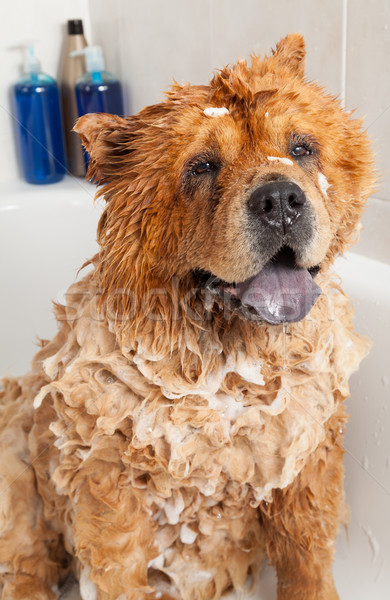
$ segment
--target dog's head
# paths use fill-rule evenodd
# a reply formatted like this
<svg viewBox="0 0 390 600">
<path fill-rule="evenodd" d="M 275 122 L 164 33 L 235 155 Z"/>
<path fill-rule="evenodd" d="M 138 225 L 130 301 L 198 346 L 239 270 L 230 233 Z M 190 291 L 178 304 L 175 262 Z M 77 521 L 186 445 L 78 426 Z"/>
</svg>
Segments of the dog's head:
<svg viewBox="0 0 390 600">
<path fill-rule="evenodd" d="M 272 323 L 301 320 L 321 293 L 313 278 L 319 270 L 326 270 L 335 257 L 353 241 L 364 202 L 369 194 L 374 180 L 372 157 L 369 144 L 360 122 L 342 109 L 339 101 L 317 85 L 304 80 L 304 42 L 300 35 L 290 35 L 279 43 L 272 55 L 262 60 L 253 56 L 251 67 L 242 61 L 217 73 L 209 86 L 174 85 L 164 102 L 144 109 L 134 117 L 124 118 L 103 114 L 82 116 L 75 127 L 91 157 L 89 174 L 102 183 L 107 206 L 99 227 L 103 284 L 108 292 L 148 285 L 161 286 L 173 277 L 205 286 L 220 299 L 231 302 L 237 310 L 246 307 L 251 314 Z"/>
</svg>

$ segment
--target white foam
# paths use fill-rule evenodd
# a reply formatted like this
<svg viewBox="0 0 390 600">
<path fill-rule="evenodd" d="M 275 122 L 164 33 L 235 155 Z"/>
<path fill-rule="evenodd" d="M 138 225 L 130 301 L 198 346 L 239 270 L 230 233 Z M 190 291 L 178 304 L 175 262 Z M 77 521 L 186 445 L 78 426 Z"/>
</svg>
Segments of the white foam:
<svg viewBox="0 0 390 600">
<path fill-rule="evenodd" d="M 278 157 L 268 156 L 267 159 L 271 162 L 281 162 L 281 163 L 286 165 L 291 166 L 293 165 L 293 161 L 291 159 L 284 157 Z"/>
<path fill-rule="evenodd" d="M 55 353 L 54 355 L 49 357 L 43 361 L 42 365 L 43 369 L 48 376 L 53 380 L 56 376 L 58 371 L 58 367 L 56 366 L 57 356 Z"/>
<path fill-rule="evenodd" d="M 288 388 L 281 387 L 278 391 L 275 398 L 269 406 L 269 411 L 268 409 L 269 414 L 279 415 L 284 409 L 287 401 L 287 396 L 289 392 Z"/>
<path fill-rule="evenodd" d="M 211 579 L 213 575 L 209 571 L 203 570 L 194 570 L 194 572 L 191 577 L 191 582 L 195 583 L 199 583 Z"/>
<path fill-rule="evenodd" d="M 98 596 L 97 589 L 95 585 L 89 578 L 90 568 L 88 567 L 84 567 L 81 572 L 79 584 L 80 588 L 80 593 L 82 600 L 98 600 Z"/>
<path fill-rule="evenodd" d="M 41 405 L 43 400 L 48 392 L 49 388 L 50 388 L 50 384 L 47 385 L 42 387 L 39 392 L 35 397 L 33 403 L 33 405 L 34 409 L 38 409 Z"/>
<path fill-rule="evenodd" d="M 261 372 L 261 363 L 257 360 L 253 359 L 249 357 L 242 357 L 239 356 L 237 361 L 236 368 L 236 372 L 244 379 L 248 382 L 259 385 L 265 385 L 263 376 Z M 240 362 L 240 357 L 242 360 Z"/>
<path fill-rule="evenodd" d="M 327 179 L 324 174 L 320 172 L 319 174 L 318 172 L 318 182 L 320 189 L 324 196 L 327 196 L 327 191 L 330 185 Z"/>
<path fill-rule="evenodd" d="M 180 539 L 182 543 L 187 544 L 192 544 L 196 540 L 198 533 L 193 530 L 186 524 L 185 523 L 181 526 L 180 535 Z"/>
<path fill-rule="evenodd" d="M 172 497 L 166 501 L 164 508 L 165 513 L 169 524 L 174 525 L 178 523 L 181 514 L 185 508 L 185 504 L 182 496 L 179 490 L 173 493 Z"/>
<path fill-rule="evenodd" d="M 208 107 L 203 111 L 206 116 L 212 117 L 216 117 L 223 116 L 227 114 L 229 114 L 229 110 L 225 107 L 219 107 L 221 108 L 215 107 Z"/>
<path fill-rule="evenodd" d="M 208 398 L 209 407 L 213 410 L 220 414 L 230 422 L 235 422 L 238 416 L 246 412 L 246 407 L 237 399 L 233 396 L 228 395 L 223 392 L 219 392 Z"/>
<path fill-rule="evenodd" d="M 153 568 L 157 570 L 159 570 L 163 569 L 164 565 L 165 559 L 164 553 L 161 553 L 156 557 L 148 562 L 148 568 Z"/>
</svg>

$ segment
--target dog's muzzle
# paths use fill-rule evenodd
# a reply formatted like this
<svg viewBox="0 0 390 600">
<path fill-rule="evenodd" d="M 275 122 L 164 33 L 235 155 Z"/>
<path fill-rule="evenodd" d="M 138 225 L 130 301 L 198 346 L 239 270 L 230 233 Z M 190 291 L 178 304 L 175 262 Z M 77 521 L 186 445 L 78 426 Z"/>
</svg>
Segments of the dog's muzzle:
<svg viewBox="0 0 390 600">
<path fill-rule="evenodd" d="M 251 316 L 275 324 L 300 321 L 306 316 L 321 294 L 321 288 L 312 280 L 320 268 L 318 264 L 308 268 L 299 266 L 299 258 L 313 237 L 315 219 L 311 203 L 301 188 L 292 181 L 280 178 L 273 178 L 255 188 L 251 193 L 247 201 L 247 230 L 254 255 L 260 256 L 263 264 L 258 273 L 244 281 L 228 282 L 212 278 L 208 283 L 208 288 L 223 297 L 225 302 L 234 300 L 234 307 L 238 304 L 247 309 Z"/>
</svg>

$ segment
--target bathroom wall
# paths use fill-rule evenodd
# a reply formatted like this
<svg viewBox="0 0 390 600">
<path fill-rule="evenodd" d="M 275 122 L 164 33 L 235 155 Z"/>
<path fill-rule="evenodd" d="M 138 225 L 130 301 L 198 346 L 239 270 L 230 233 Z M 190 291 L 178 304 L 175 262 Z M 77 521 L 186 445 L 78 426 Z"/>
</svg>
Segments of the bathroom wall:
<svg viewBox="0 0 390 600">
<path fill-rule="evenodd" d="M 12 109 L 10 89 L 13 83 L 20 77 L 23 55 L 18 46 L 29 41 L 34 41 L 36 46 L 36 52 L 41 61 L 42 70 L 52 76 L 57 77 L 60 54 L 65 31 L 65 26 L 68 19 L 81 18 L 84 23 L 87 39 L 90 39 L 89 0 L 67 0 L 63 2 L 48 0 L 11 0 L 3 8 L 0 29 L 0 182 L 16 180 L 20 175 L 18 165 L 14 132 L 14 123 L 11 115 Z"/>
<path fill-rule="evenodd" d="M 94 40 L 104 46 L 111 67 L 120 74 L 125 85 L 129 112 L 136 112 L 145 105 L 160 100 L 162 90 L 166 89 L 174 78 L 180 82 L 206 83 L 214 70 L 253 52 L 267 53 L 283 35 L 295 31 L 304 34 L 308 50 L 307 67 L 308 76 L 325 84 L 332 93 L 341 94 L 348 108 L 356 109 L 356 116 L 366 116 L 365 123 L 375 142 L 378 167 L 383 176 L 376 198 L 390 200 L 390 78 L 389 74 L 390 54 L 390 0 L 320 0 L 201 0 L 186 2 L 178 0 L 112 0 L 108 12 L 106 0 L 90 0 L 91 22 Z"/>
<path fill-rule="evenodd" d="M 145 105 L 159 100 L 174 78 L 178 81 L 207 82 L 214 69 L 254 52 L 265 53 L 286 33 L 296 31 L 304 34 L 308 50 L 307 69 L 309 77 L 324 83 L 330 91 L 343 97 L 348 108 L 355 108 L 358 116 L 366 116 L 365 123 L 375 143 L 382 180 L 376 194 L 376 198 L 390 200 L 390 81 L 388 65 L 390 61 L 390 0 L 327 0 L 229 0 L 199 0 L 195 2 L 176 0 L 71 0 L 65 2 L 53 2 L 49 0 L 14 0 L 8 3 L 7 14 L 2 20 L 0 91 L 0 182 L 18 177 L 16 153 L 10 115 L 9 88 L 18 75 L 21 56 L 13 47 L 26 39 L 35 39 L 44 71 L 56 76 L 64 26 L 67 18 L 83 18 L 89 42 L 102 44 L 105 52 L 107 67 L 120 75 L 124 85 L 128 113 L 136 112 Z"/>
</svg>

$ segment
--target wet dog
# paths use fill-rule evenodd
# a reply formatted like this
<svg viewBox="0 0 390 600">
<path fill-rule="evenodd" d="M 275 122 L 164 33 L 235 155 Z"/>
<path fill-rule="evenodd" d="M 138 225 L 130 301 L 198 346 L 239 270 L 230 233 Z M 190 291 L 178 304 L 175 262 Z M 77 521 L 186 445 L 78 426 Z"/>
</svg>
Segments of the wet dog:
<svg viewBox="0 0 390 600">
<path fill-rule="evenodd" d="M 58 598 L 58 588 L 72 569 L 78 578 L 83 600 L 180 598 L 184 600 L 218 600 L 228 588 L 241 589 L 248 577 L 256 578 L 266 555 L 278 574 L 278 600 L 334 600 L 338 597 L 332 577 L 335 537 L 344 516 L 343 477 L 343 430 L 347 419 L 343 400 L 349 395 L 348 379 L 367 350 L 367 341 L 353 332 L 351 304 L 328 270 L 334 259 L 355 240 L 362 209 L 374 181 L 372 153 L 360 123 L 342 109 L 338 100 L 304 78 L 304 42 L 298 34 L 282 39 L 271 56 L 237 64 L 218 72 L 208 86 L 174 85 L 163 102 L 128 118 L 102 114 L 83 116 L 75 126 L 90 156 L 89 176 L 96 179 L 107 204 L 98 228 L 99 253 L 92 259 L 93 270 L 69 288 L 66 305 L 54 306 L 60 331 L 52 341 L 43 341 L 29 374 L 19 379 L 5 379 L 1 405 L 1 583 L 3 600 Z"/>
</svg>

